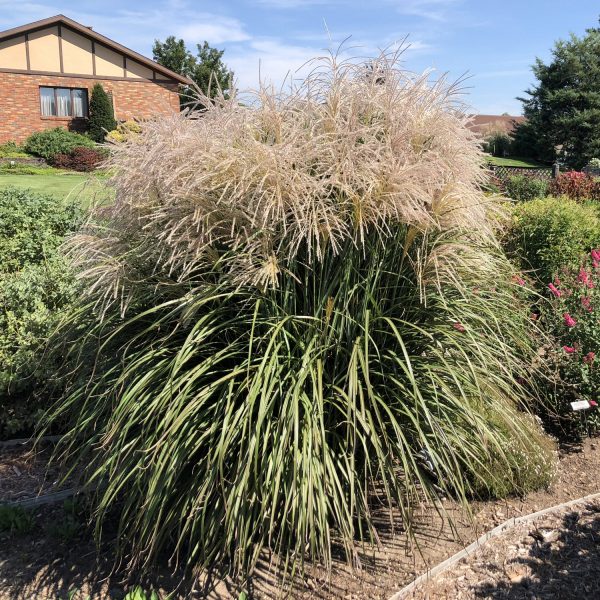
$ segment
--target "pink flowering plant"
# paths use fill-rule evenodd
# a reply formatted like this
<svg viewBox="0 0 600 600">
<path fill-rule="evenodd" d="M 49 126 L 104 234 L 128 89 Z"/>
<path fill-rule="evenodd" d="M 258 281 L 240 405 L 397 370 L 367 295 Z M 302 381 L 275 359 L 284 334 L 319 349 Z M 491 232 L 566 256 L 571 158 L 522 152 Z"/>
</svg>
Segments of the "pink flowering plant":
<svg viewBox="0 0 600 600">
<path fill-rule="evenodd" d="M 551 353 L 551 358 L 556 364 L 560 381 L 557 391 L 557 410 L 561 415 L 574 423 L 580 423 L 580 415 L 574 414 L 570 407 L 570 402 L 581 399 L 589 401 L 592 408 L 587 412 L 584 420 L 590 429 L 600 429 L 600 418 L 596 409 L 600 396 L 600 250 L 592 250 L 577 269 L 564 268 L 556 278 L 548 284 L 547 289 L 552 309 L 544 315 L 544 319 L 555 341 L 555 346 Z"/>
</svg>

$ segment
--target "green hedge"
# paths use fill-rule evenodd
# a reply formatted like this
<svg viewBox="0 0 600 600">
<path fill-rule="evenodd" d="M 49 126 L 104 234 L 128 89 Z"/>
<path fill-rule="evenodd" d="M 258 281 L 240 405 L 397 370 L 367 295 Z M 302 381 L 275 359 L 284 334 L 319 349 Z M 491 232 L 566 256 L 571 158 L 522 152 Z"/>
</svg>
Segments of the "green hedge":
<svg viewBox="0 0 600 600">
<path fill-rule="evenodd" d="M 512 199 L 520 201 L 530 201 L 538 198 L 542 198 L 546 195 L 549 185 L 547 181 L 522 175 L 509 177 L 505 184 L 506 194 Z"/>
<path fill-rule="evenodd" d="M 0 191 L 0 229 L 3 234 L 0 238 L 0 438 L 31 431 L 37 419 L 48 403 L 40 384 L 50 378 L 58 366 L 46 357 L 44 343 L 55 328 L 64 311 L 74 299 L 75 286 L 69 265 L 58 249 L 65 235 L 78 225 L 79 211 L 76 206 L 63 204 L 49 196 L 37 195 L 30 191 L 7 188 Z"/>
<path fill-rule="evenodd" d="M 505 249 L 519 264 L 523 270 L 533 270 L 539 281 L 546 285 L 563 266 L 577 266 L 585 253 L 600 246 L 600 206 L 595 203 L 579 204 L 565 198 L 548 197 L 516 205 L 513 209 L 511 222 L 504 236 Z"/>
<path fill-rule="evenodd" d="M 30 153 L 43 158 L 49 160 L 57 154 L 68 154 L 78 147 L 96 148 L 95 142 L 87 137 L 58 127 L 56 128 L 32 134 L 25 142 L 24 149 Z"/>
<path fill-rule="evenodd" d="M 10 141 L 0 145 L 0 158 L 25 158 L 29 156 L 13 141 Z"/>
</svg>

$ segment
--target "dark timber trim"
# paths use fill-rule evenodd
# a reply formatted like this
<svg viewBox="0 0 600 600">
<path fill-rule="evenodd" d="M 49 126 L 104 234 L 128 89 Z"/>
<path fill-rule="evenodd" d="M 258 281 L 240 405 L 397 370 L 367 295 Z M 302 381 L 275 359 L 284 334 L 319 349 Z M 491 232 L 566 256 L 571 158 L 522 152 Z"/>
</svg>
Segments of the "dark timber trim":
<svg viewBox="0 0 600 600">
<path fill-rule="evenodd" d="M 53 77 L 64 77 L 76 79 L 89 79 L 104 80 L 125 81 L 135 83 L 176 84 L 177 82 L 170 79 L 150 79 L 130 77 L 124 77 L 100 75 L 91 75 L 72 73 L 61 73 L 49 71 L 41 71 L 21 69 L 16 69 L 0 68 L 0 73 L 18 74 L 25 75 L 37 75 Z"/>
<path fill-rule="evenodd" d="M 4 41 L 34 32 L 39 31 L 52 26 L 64 26 L 88 39 L 104 45 L 117 52 L 138 62 L 147 67 L 156 71 L 166 78 L 172 79 L 181 84 L 188 85 L 192 82 L 187 78 L 124 46 L 63 15 L 57 15 L 52 17 L 0 32 L 0 41 Z"/>
<path fill-rule="evenodd" d="M 26 56 L 26 60 L 27 70 L 30 71 L 31 69 L 30 55 L 29 44 L 29 34 L 25 32 L 25 42 Z"/>
<path fill-rule="evenodd" d="M 60 72 L 64 74 L 64 61 L 63 56 L 62 35 L 62 27 L 60 23 L 58 26 L 58 36 L 59 52 L 60 68 Z"/>
</svg>

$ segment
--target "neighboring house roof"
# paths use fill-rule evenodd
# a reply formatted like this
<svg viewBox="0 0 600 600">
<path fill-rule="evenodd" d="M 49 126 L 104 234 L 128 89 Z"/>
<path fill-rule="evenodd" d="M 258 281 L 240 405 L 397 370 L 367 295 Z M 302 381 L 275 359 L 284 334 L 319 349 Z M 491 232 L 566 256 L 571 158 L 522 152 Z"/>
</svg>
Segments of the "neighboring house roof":
<svg viewBox="0 0 600 600">
<path fill-rule="evenodd" d="M 526 118 L 522 116 L 498 115 L 487 115 L 480 114 L 470 116 L 469 127 L 478 134 L 485 135 L 493 131 L 502 131 L 506 133 L 511 133 L 517 125 L 526 121 Z"/>
<path fill-rule="evenodd" d="M 133 59 L 151 69 L 183 84 L 187 85 L 192 83 L 189 79 L 130 49 L 96 32 L 92 29 L 81 24 L 61 14 L 7 30 L 0 33 L 0 42 L 4 41 L 11 38 L 45 28 L 51 26 L 62 24 L 72 29 L 88 38 L 98 42 Z"/>
</svg>

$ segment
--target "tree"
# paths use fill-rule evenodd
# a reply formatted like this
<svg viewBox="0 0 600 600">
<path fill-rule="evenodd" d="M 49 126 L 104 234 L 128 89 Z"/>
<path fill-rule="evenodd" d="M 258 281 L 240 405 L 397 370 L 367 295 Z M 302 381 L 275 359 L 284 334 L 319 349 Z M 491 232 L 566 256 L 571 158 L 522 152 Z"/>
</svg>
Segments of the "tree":
<svg viewBox="0 0 600 600">
<path fill-rule="evenodd" d="M 555 160 L 555 150 L 551 143 L 543 138 L 543 133 L 535 120 L 533 115 L 529 115 L 527 120 L 516 125 L 512 135 L 511 153 L 515 156 L 534 159 L 544 162 L 551 162 Z"/>
<path fill-rule="evenodd" d="M 528 98 L 519 98 L 523 103 L 527 124 L 519 126 L 515 132 L 516 144 L 524 152 L 541 160 L 563 159 L 570 167 L 581 168 L 592 158 L 600 156 L 600 28 L 591 28 L 582 38 L 571 34 L 570 39 L 557 41 L 552 52 L 552 60 L 548 65 L 538 58 L 532 69 L 538 81 L 536 86 L 526 91 Z"/>
<path fill-rule="evenodd" d="M 89 119 L 89 134 L 92 139 L 99 143 L 104 142 L 106 134 L 116 128 L 116 124 L 112 102 L 107 94 L 101 84 L 98 83 L 93 86 L 89 109 L 90 114 Z"/>
<path fill-rule="evenodd" d="M 503 157 L 508 155 L 511 153 L 512 139 L 506 131 L 500 130 L 491 130 L 484 138 L 484 150 L 494 156 Z"/>
<path fill-rule="evenodd" d="M 511 154 L 512 144 L 512 138 L 510 134 L 510 126 L 504 120 L 498 120 L 488 124 L 482 132 L 484 141 L 483 147 L 484 151 L 495 156 L 503 157 Z M 508 113 L 502 116 L 509 116 Z"/>
<path fill-rule="evenodd" d="M 230 92 L 234 73 L 225 65 L 222 58 L 225 51 L 212 48 L 207 41 L 197 45 L 197 56 L 193 55 L 187 48 L 183 39 L 176 40 L 175 36 L 169 36 L 165 41 L 155 40 L 153 48 L 153 58 L 160 64 L 190 79 L 208 96 L 214 98 L 221 91 L 226 95 Z M 185 86 L 180 92 L 180 101 L 182 106 L 193 103 L 194 89 L 190 86 Z"/>
<path fill-rule="evenodd" d="M 224 63 L 222 59 L 225 50 L 218 50 L 209 46 L 208 42 L 204 41 L 203 45 L 197 44 L 198 53 L 198 57 L 195 70 L 192 78 L 202 91 L 210 97 L 214 97 L 218 94 L 220 90 L 227 93 L 232 85 L 233 73 Z"/>
<path fill-rule="evenodd" d="M 156 62 L 175 72 L 187 77 L 191 77 L 195 66 L 196 60 L 187 49 L 183 39 L 178 40 L 173 36 L 168 36 L 164 43 L 156 39 L 153 47 L 153 57 Z"/>
</svg>

